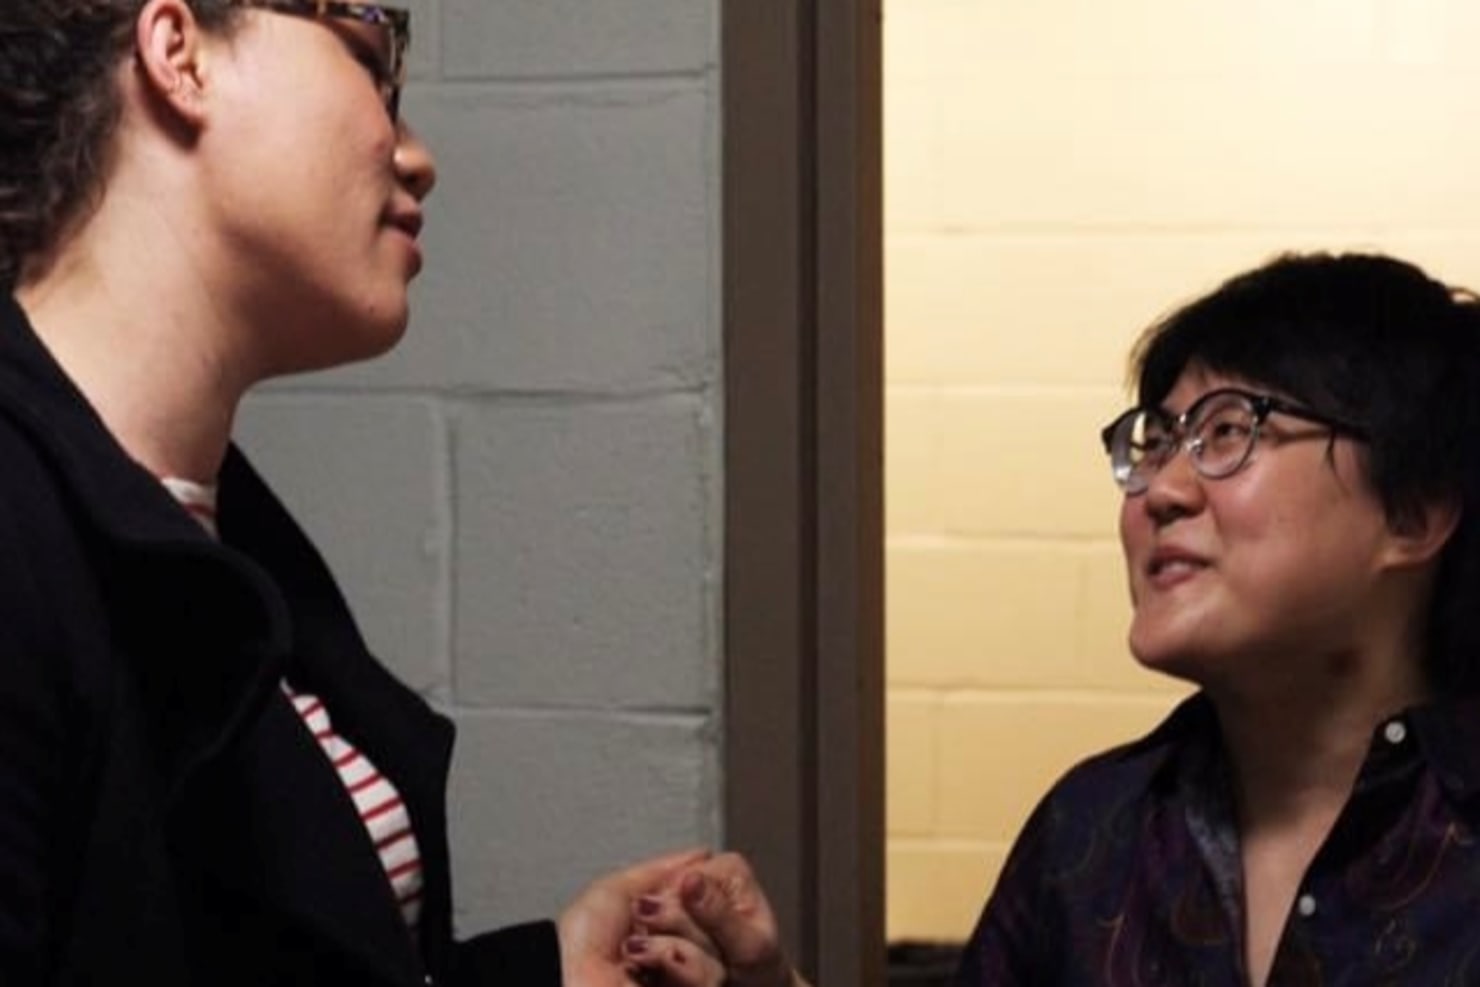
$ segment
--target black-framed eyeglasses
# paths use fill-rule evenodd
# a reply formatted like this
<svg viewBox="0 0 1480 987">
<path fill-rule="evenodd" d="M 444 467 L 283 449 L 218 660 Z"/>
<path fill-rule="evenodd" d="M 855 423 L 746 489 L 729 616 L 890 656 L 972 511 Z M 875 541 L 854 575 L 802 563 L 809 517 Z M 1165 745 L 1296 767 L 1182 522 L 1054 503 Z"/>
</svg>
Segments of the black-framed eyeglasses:
<svg viewBox="0 0 1480 987">
<path fill-rule="evenodd" d="M 405 55 L 410 43 L 410 13 L 408 9 L 380 4 L 321 0 L 230 0 L 234 5 L 305 17 L 343 19 L 383 28 L 387 36 L 381 65 L 373 66 L 382 98 L 393 122 L 398 120 L 400 95 L 406 73 Z"/>
<path fill-rule="evenodd" d="M 1110 458 L 1114 480 L 1128 496 L 1145 492 L 1155 474 L 1180 451 L 1185 449 L 1196 471 L 1205 478 L 1218 479 L 1234 474 L 1250 460 L 1262 427 L 1271 413 L 1280 413 L 1327 427 L 1331 433 L 1365 441 L 1368 433 L 1361 427 L 1267 394 L 1256 394 L 1236 388 L 1221 388 L 1203 395 L 1178 417 L 1160 408 L 1135 407 L 1123 413 L 1101 431 L 1101 439 Z"/>
</svg>

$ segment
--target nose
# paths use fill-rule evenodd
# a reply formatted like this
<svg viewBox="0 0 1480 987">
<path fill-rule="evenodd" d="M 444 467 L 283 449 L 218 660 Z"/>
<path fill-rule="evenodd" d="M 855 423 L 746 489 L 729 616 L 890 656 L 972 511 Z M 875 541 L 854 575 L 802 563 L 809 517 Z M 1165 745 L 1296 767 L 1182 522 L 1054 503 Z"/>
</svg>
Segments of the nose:
<svg viewBox="0 0 1480 987">
<path fill-rule="evenodd" d="M 1160 526 L 1197 512 L 1202 507 L 1204 495 L 1203 479 L 1193 463 L 1193 453 L 1184 442 L 1151 476 L 1147 487 L 1141 496 L 1143 507 L 1149 517 Z"/>
<path fill-rule="evenodd" d="M 399 124 L 397 144 L 392 158 L 398 180 L 419 201 L 424 200 L 436 184 L 437 176 L 435 161 L 429 149 L 404 121 Z"/>
</svg>

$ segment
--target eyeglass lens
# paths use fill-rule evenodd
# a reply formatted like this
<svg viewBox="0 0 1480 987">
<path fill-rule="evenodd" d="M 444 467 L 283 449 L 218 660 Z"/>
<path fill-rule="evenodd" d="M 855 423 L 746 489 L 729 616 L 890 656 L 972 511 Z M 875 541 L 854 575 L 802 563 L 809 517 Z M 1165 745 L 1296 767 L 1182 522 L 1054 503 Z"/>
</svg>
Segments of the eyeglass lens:
<svg viewBox="0 0 1480 987">
<path fill-rule="evenodd" d="M 398 120 L 400 95 L 406 71 L 405 56 L 410 40 L 410 14 L 403 8 L 370 3 L 338 2 L 331 0 L 228 0 L 234 5 L 268 10 L 288 15 L 337 19 L 366 27 L 359 34 L 358 45 L 370 45 L 374 51 L 375 65 L 368 65 L 376 74 L 381 97 L 392 120 Z M 373 42 L 364 36 L 368 33 L 374 38 Z"/>
<path fill-rule="evenodd" d="M 406 41 L 404 29 L 399 27 L 378 7 L 364 7 L 358 14 L 352 15 L 352 19 L 368 26 L 375 38 L 378 59 L 377 80 L 381 96 L 392 119 L 397 119 L 399 115 L 399 103 L 404 71 L 404 49 Z"/>
<path fill-rule="evenodd" d="M 1257 411 L 1248 398 L 1237 394 L 1209 394 L 1209 400 L 1195 404 L 1181 422 L 1157 410 L 1139 410 L 1122 421 L 1112 437 L 1112 465 L 1117 482 L 1129 492 L 1144 490 L 1153 475 L 1181 449 L 1186 448 L 1197 472 L 1212 479 L 1226 476 L 1238 469 L 1249 456 L 1259 423 Z"/>
</svg>

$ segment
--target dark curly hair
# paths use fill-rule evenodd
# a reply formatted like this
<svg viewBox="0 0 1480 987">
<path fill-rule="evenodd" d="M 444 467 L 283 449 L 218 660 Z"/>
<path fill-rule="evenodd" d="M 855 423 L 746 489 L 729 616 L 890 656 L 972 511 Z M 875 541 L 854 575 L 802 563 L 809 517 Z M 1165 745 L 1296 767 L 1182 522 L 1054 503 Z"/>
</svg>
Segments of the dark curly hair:
<svg viewBox="0 0 1480 987">
<path fill-rule="evenodd" d="M 113 72 L 130 48 L 135 21 L 146 0 L 4 0 L 0 13 L 0 289 L 11 289 L 28 261 L 55 248 L 63 231 L 94 207 L 104 181 L 121 103 Z M 190 7 L 207 28 L 225 27 L 236 12 L 228 0 L 191 0 Z"/>
<path fill-rule="evenodd" d="M 1132 360 L 1140 404 L 1159 406 L 1190 364 L 1271 388 L 1332 417 L 1361 425 L 1369 436 L 1364 459 L 1367 477 L 1393 524 L 1415 518 L 1429 502 L 1453 498 L 1460 502 L 1463 518 L 1444 550 L 1429 617 L 1428 669 L 1434 686 L 1446 692 L 1480 692 L 1480 507 L 1480 300 L 1471 292 L 1440 283 L 1412 264 L 1379 254 L 1287 254 L 1231 280 L 1159 321 L 1143 334 Z"/>
</svg>

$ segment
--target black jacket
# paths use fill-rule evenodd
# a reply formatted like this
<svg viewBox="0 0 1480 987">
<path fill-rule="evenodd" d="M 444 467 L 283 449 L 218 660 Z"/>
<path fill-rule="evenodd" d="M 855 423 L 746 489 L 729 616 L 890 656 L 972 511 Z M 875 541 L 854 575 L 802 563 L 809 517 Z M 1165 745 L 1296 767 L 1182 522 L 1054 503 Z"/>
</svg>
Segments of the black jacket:
<svg viewBox="0 0 1480 987">
<path fill-rule="evenodd" d="M 18 305 L 0 296 L 0 984 L 319 985 L 560 984 L 554 927 L 546 921 L 453 942 L 444 802 L 453 726 L 397 681 L 369 654 L 333 581 L 318 553 L 236 449 L 229 452 L 220 477 L 219 543 L 207 537 L 154 478 L 128 457 L 36 338 Z M 400 789 L 418 835 L 427 880 L 418 944 L 408 932 L 372 846 L 336 773 L 277 687 L 283 677 L 323 697 L 340 732 L 354 741 Z"/>
</svg>

